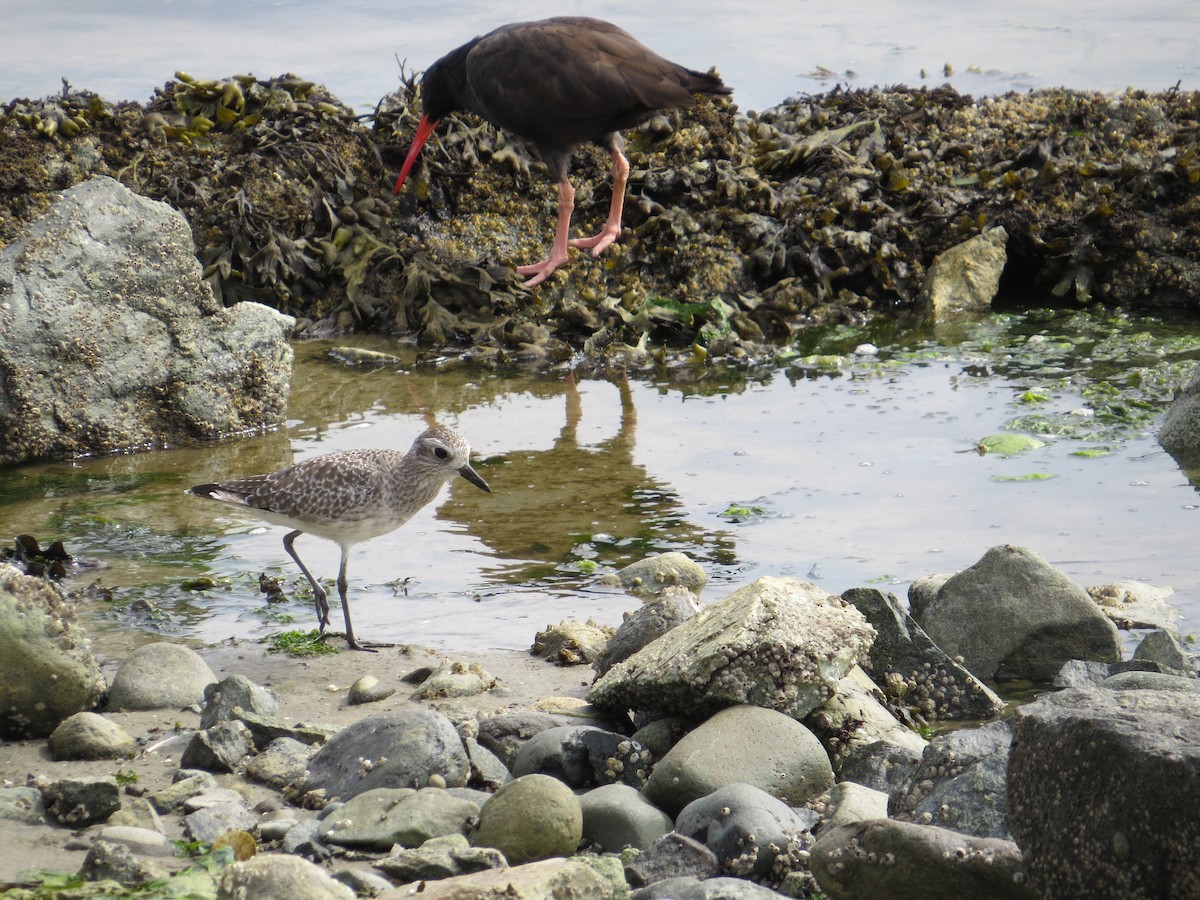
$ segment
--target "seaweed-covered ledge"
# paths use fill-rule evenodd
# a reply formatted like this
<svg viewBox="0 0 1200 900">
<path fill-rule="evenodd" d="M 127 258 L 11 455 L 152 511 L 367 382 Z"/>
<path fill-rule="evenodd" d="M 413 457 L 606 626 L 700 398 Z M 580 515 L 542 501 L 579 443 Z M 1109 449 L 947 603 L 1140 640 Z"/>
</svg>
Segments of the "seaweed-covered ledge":
<svg viewBox="0 0 1200 900">
<path fill-rule="evenodd" d="M 93 174 L 111 174 L 136 192 L 172 203 L 191 221 L 206 278 L 226 303 L 254 298 L 300 318 L 303 334 L 366 330 L 408 334 L 441 353 L 457 348 L 482 361 L 583 359 L 593 365 L 651 366 L 673 350 L 735 360 L 765 359 L 813 323 L 859 322 L 874 314 L 923 308 L 928 269 L 936 256 L 1000 225 L 1006 235 L 1000 293 L 1024 303 L 1064 302 L 1195 309 L 1200 288 L 1200 93 L 1175 91 L 1113 95 L 1055 89 L 972 100 L 948 88 L 841 90 L 798 98 L 748 117 L 727 101 L 703 101 L 691 112 L 659 116 L 628 135 L 632 166 L 625 233 L 600 260 L 578 253 L 567 268 L 533 291 L 522 288 L 510 263 L 537 256 L 555 205 L 552 179 L 492 128 L 469 117 L 449 117 L 399 198 L 389 189 L 418 117 L 418 92 L 412 78 L 381 102 L 369 127 L 322 87 L 294 76 L 199 81 L 180 72 L 147 104 L 110 104 L 85 92 L 6 104 L 0 118 L 0 241 L 10 240 L 51 193 Z M 576 160 L 577 229 L 595 229 L 607 211 L 606 159 L 591 149 Z"/>
</svg>

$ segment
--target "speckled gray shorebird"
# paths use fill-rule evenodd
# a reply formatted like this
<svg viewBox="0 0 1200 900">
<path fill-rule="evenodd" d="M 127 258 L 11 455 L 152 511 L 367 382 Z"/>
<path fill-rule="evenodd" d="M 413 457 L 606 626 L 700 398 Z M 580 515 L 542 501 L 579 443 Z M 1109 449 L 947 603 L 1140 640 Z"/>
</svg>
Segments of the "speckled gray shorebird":
<svg viewBox="0 0 1200 900">
<path fill-rule="evenodd" d="M 347 595 L 347 562 L 350 549 L 356 544 L 395 530 L 436 497 L 443 485 L 458 475 L 490 494 L 491 487 L 470 465 L 470 446 L 462 436 L 448 428 L 433 425 L 420 435 L 406 453 L 389 449 L 353 449 L 319 455 L 271 473 L 194 486 L 187 493 L 243 508 L 262 520 L 294 529 L 284 536 L 282 545 L 312 585 L 320 629 L 323 633 L 330 623 L 327 593 L 295 551 L 294 542 L 299 535 L 308 533 L 337 543 L 342 548 L 337 585 L 343 609 L 347 642 L 351 649 L 368 649 L 355 640 Z"/>
</svg>

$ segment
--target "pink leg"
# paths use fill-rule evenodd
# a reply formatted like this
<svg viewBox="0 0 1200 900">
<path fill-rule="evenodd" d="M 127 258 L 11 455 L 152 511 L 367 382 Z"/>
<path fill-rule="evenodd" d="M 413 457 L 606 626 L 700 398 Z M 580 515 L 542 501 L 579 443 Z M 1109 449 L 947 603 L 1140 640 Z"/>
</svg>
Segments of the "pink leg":
<svg viewBox="0 0 1200 900">
<path fill-rule="evenodd" d="M 531 276 L 523 283 L 523 287 L 532 287 L 541 283 L 559 267 L 568 261 L 568 237 L 575 193 L 565 175 L 558 183 L 558 217 L 554 240 L 549 257 L 540 263 L 517 267 L 517 274 Z"/>
<path fill-rule="evenodd" d="M 590 238 L 570 240 L 569 246 L 582 249 L 591 249 L 593 257 L 598 256 L 620 236 L 625 191 L 630 164 L 618 145 L 612 147 L 612 198 L 608 220 L 599 233 Z"/>
</svg>

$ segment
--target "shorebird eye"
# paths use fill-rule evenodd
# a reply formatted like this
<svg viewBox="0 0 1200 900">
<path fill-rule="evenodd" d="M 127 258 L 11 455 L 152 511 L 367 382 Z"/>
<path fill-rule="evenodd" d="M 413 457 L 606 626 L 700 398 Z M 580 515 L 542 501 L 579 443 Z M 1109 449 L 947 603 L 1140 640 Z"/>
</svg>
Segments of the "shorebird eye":
<svg viewBox="0 0 1200 900">
<path fill-rule="evenodd" d="M 449 451 L 445 448 L 439 446 L 434 449 L 434 455 L 439 459 L 447 459 L 450 455 Z"/>
</svg>

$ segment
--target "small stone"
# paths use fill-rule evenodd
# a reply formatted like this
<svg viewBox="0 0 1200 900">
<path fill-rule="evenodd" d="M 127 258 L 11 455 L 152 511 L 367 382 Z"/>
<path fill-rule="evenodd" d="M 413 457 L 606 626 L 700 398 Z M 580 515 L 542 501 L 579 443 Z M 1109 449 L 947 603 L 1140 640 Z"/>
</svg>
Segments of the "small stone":
<svg viewBox="0 0 1200 900">
<path fill-rule="evenodd" d="M 442 699 L 475 695 L 493 690 L 498 686 L 498 680 L 476 663 L 446 662 L 434 670 L 421 684 L 416 696 L 424 700 Z"/>
<path fill-rule="evenodd" d="M 259 754 L 249 759 L 245 769 L 247 777 L 266 785 L 280 790 L 304 777 L 307 771 L 308 762 L 314 752 L 310 746 L 290 738 L 282 737 L 274 740 Z"/>
<path fill-rule="evenodd" d="M 158 867 L 140 860 L 127 845 L 97 840 L 88 851 L 78 876 L 88 881 L 114 881 L 124 885 L 138 885 L 164 878 L 167 872 Z"/>
<path fill-rule="evenodd" d="M 378 679 L 371 675 L 364 675 L 357 679 L 350 687 L 347 698 L 350 705 L 358 705 L 381 701 L 391 696 L 396 692 L 394 687 L 380 683 Z"/>
<path fill-rule="evenodd" d="M 137 743 L 119 726 L 103 716 L 92 712 L 80 712 L 66 719 L 54 730 L 49 739 L 50 750 L 55 760 L 80 760 L 130 758 L 138 753 Z"/>
<path fill-rule="evenodd" d="M 555 625 L 551 625 L 536 634 L 531 654 L 547 661 L 565 666 L 590 664 L 599 658 L 614 634 L 614 629 L 589 620 L 583 624 L 573 620 L 566 620 Z"/>
<path fill-rule="evenodd" d="M 44 824 L 45 807 L 42 792 L 34 786 L 0 788 L 0 820 L 20 822 L 31 825 Z"/>
<path fill-rule="evenodd" d="M 64 825 L 77 828 L 105 820 L 120 807 L 119 789 L 115 778 L 111 776 L 69 778 L 49 783 L 42 791 L 47 810 L 55 819 Z"/>
<path fill-rule="evenodd" d="M 148 796 L 149 801 L 157 812 L 162 813 L 172 812 L 180 808 L 191 798 L 203 793 L 208 790 L 215 789 L 217 785 L 212 775 L 207 772 L 198 772 L 180 778 L 169 787 Z"/>
<path fill-rule="evenodd" d="M 668 878 L 687 876 L 703 879 L 714 877 L 719 870 L 719 863 L 715 854 L 701 842 L 676 832 L 670 832 L 651 845 L 647 850 L 632 859 L 625 867 L 626 880 L 631 887 L 640 887 L 658 882 Z"/>
<path fill-rule="evenodd" d="M 618 586 L 633 594 L 641 596 L 658 596 L 668 587 L 681 586 L 699 595 L 707 581 L 707 575 L 701 566 L 682 553 L 672 551 L 643 559 L 628 566 L 613 575 L 606 575 L 597 582 L 603 585 Z"/>
<path fill-rule="evenodd" d="M 239 717 L 239 712 L 248 712 L 263 716 L 273 716 L 278 710 L 278 701 L 271 692 L 255 684 L 243 675 L 233 674 L 204 688 L 204 703 L 200 720 L 200 729 L 207 729 L 221 722 L 229 721 Z"/>
<path fill-rule="evenodd" d="M 249 728 L 239 720 L 221 722 L 209 728 L 195 733 L 181 757 L 180 764 L 188 768 L 197 768 L 215 772 L 232 772 L 242 760 L 254 750 L 254 740 Z"/>
<path fill-rule="evenodd" d="M 109 825 L 100 829 L 95 838 L 99 841 L 122 845 L 139 856 L 151 856 L 173 858 L 176 846 L 161 832 L 146 828 L 120 825 Z"/>
</svg>

